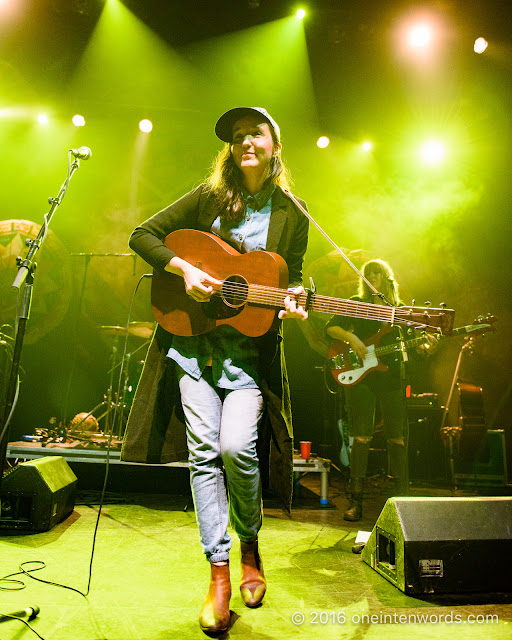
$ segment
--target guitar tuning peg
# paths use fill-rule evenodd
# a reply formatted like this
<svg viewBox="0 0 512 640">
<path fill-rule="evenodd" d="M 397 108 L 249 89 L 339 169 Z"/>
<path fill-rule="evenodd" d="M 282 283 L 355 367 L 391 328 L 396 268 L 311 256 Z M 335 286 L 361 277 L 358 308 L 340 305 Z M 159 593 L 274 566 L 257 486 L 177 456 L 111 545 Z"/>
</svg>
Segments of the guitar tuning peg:
<svg viewBox="0 0 512 640">
<path fill-rule="evenodd" d="M 441 308 L 442 306 L 443 310 L 446 306 L 446 303 L 445 302 L 441 302 L 440 305 Z"/>
<path fill-rule="evenodd" d="M 412 299 L 412 305 L 415 306 L 416 302 L 416 300 L 414 299 Z"/>
<path fill-rule="evenodd" d="M 425 303 L 425 307 L 426 305 L 427 307 L 431 305 L 431 301 L 426 301 Z"/>
</svg>

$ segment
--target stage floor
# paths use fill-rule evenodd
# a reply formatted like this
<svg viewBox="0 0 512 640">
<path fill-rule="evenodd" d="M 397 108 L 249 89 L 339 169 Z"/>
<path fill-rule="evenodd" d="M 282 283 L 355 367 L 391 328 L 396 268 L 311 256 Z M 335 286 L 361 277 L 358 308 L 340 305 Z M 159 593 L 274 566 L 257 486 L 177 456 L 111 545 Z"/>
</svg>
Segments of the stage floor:
<svg viewBox="0 0 512 640">
<path fill-rule="evenodd" d="M 238 541 L 234 539 L 231 562 L 233 587 L 231 629 L 223 637 L 265 640 L 296 638 L 322 640 L 355 638 L 417 640 L 440 638 L 504 640 L 512 637 L 512 595 L 498 594 L 438 596 L 434 598 L 407 596 L 361 561 L 351 550 L 358 530 L 371 531 L 387 498 L 383 484 L 369 482 L 364 519 L 354 524 L 343 521 L 343 513 L 346 504 L 341 476 L 335 473 L 330 476 L 329 505 L 321 508 L 318 498 L 320 490 L 319 473 L 306 476 L 297 489 L 291 517 L 267 500 L 260 545 L 269 587 L 262 608 L 251 610 L 243 605 L 237 586 L 240 574 Z M 205 638 L 196 620 L 208 586 L 209 568 L 201 553 L 190 493 L 182 495 L 109 493 L 99 522 L 90 594 L 86 599 L 76 592 L 40 582 L 25 576 L 17 576 L 26 586 L 0 582 L 0 613 L 7 613 L 37 604 L 41 614 L 31 623 L 44 640 L 150 640 Z M 97 494 L 80 492 L 73 514 L 46 533 L 0 537 L 0 564 L 3 575 L 15 573 L 22 562 L 45 562 L 47 566 L 33 575 L 86 592 L 92 543 L 98 511 Z M 37 637 L 16 620 L 0 623 L 0 639 L 7 640 Z M 450 495 L 446 492 L 413 489 L 413 495 Z M 437 622 L 451 613 L 459 622 Z M 375 616 L 368 624 L 364 616 Z"/>
</svg>

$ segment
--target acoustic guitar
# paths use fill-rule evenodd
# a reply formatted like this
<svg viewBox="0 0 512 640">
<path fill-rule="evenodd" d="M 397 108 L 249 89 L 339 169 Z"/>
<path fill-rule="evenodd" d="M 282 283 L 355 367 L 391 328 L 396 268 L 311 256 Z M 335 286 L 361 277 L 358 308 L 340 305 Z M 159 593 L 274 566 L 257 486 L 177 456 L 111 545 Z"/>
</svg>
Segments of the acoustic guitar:
<svg viewBox="0 0 512 640">
<path fill-rule="evenodd" d="M 214 293 L 209 302 L 199 303 L 186 294 L 182 277 L 166 272 L 155 272 L 153 276 L 151 298 L 153 313 L 160 326 L 174 335 L 188 336 L 206 333 L 223 324 L 230 325 L 245 335 L 255 337 L 263 335 L 277 324 L 277 311 L 284 308 L 284 297 L 293 296 L 297 303 L 308 311 L 370 319 L 436 333 L 449 334 L 453 326 L 454 311 L 446 308 L 414 307 L 394 307 L 318 295 L 311 291 L 295 294 L 287 290 L 288 280 L 287 264 L 279 254 L 265 251 L 257 251 L 241 254 L 221 239 L 212 234 L 196 230 L 182 229 L 173 232 L 166 237 L 164 244 L 177 255 L 223 283 L 214 288 Z"/>
</svg>

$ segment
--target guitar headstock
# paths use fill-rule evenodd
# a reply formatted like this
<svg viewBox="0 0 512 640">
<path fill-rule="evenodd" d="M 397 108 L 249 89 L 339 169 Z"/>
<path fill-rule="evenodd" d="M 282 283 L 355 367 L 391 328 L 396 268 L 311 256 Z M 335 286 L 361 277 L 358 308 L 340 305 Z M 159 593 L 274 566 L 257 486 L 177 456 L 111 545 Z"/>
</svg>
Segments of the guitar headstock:
<svg viewBox="0 0 512 640">
<path fill-rule="evenodd" d="M 497 316 L 489 315 L 487 316 L 479 316 L 474 320 L 472 324 L 466 328 L 466 332 L 472 337 L 483 334 L 490 331 L 495 332 L 496 328 L 494 324 L 497 320 Z"/>
<path fill-rule="evenodd" d="M 450 335 L 453 329 L 455 311 L 451 309 L 447 309 L 443 306 L 440 308 L 408 306 L 396 308 L 394 323 L 400 325 L 414 328 L 429 333 L 439 333 L 443 335 Z"/>
</svg>

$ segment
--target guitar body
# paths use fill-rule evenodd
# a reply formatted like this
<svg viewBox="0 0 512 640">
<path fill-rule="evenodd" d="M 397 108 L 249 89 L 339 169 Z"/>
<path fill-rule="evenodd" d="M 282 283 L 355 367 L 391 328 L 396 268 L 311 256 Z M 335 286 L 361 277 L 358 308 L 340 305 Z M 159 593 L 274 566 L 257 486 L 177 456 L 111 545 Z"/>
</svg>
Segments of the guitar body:
<svg viewBox="0 0 512 640">
<path fill-rule="evenodd" d="M 402 343 L 391 344 L 380 347 L 379 344 L 383 336 L 391 331 L 391 326 L 385 324 L 375 335 L 364 341 L 369 351 L 362 361 L 357 358 L 347 343 L 340 340 L 336 341 L 330 346 L 328 354 L 330 368 L 335 380 L 343 386 L 351 386 L 356 384 L 372 371 L 387 371 L 388 367 L 382 364 L 378 357 L 401 349 L 419 345 L 423 341 L 422 337 L 410 339 Z M 491 331 L 496 331 L 494 324 L 496 317 L 492 316 L 483 317 L 481 316 L 476 319 L 474 324 L 461 327 L 449 332 L 449 336 L 439 336 L 437 338 L 461 335 L 466 335 L 466 340 L 471 336 L 471 341 L 478 335 Z"/>
<path fill-rule="evenodd" d="M 383 326 L 378 332 L 363 342 L 369 350 L 362 361 L 356 357 L 348 343 L 340 340 L 334 342 L 329 348 L 328 357 L 330 361 L 331 372 L 335 380 L 343 386 L 353 386 L 362 380 L 366 375 L 372 371 L 387 371 L 388 367 L 380 362 L 376 352 L 382 337 L 391 331 L 391 326 Z"/>
<path fill-rule="evenodd" d="M 221 239 L 211 234 L 197 230 L 184 229 L 168 234 L 164 244 L 181 258 L 196 266 L 215 278 L 223 281 L 223 285 L 212 296 L 209 302 L 199 303 L 186 294 L 183 278 L 167 272 L 153 272 L 151 299 L 153 313 L 159 325 L 174 335 L 188 336 L 206 333 L 223 324 L 230 325 L 245 335 L 255 337 L 265 334 L 275 322 L 277 309 L 258 299 L 257 286 L 286 289 L 288 282 L 288 271 L 286 263 L 279 254 L 263 251 L 257 251 L 241 254 Z"/>
</svg>

